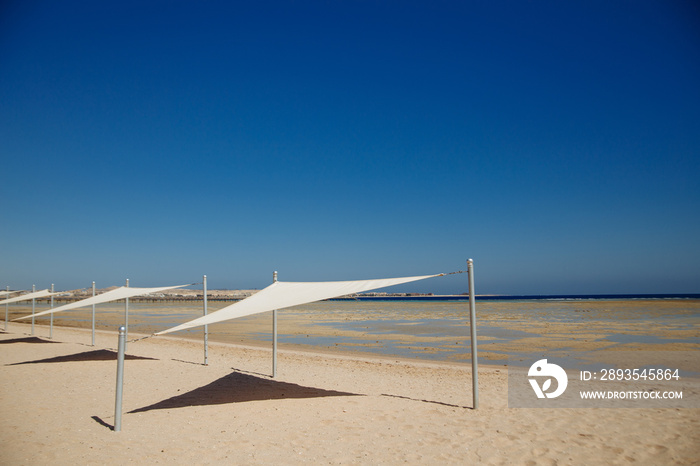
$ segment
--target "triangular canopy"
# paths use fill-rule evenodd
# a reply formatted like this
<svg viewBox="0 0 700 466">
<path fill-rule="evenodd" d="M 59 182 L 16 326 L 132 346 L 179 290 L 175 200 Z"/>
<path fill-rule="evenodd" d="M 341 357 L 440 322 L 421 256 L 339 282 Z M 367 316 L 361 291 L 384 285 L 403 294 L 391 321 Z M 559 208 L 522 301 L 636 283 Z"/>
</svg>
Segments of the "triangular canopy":
<svg viewBox="0 0 700 466">
<path fill-rule="evenodd" d="M 47 289 L 38 291 L 0 301 L 0 305 L 23 301 L 28 300 L 41 298 L 46 297 L 53 295 L 60 294 L 59 292 L 53 293 Z"/>
<path fill-rule="evenodd" d="M 113 290 L 103 293 L 99 295 L 61 306 L 38 313 L 33 316 L 36 317 L 58 312 L 79 308 L 101 303 L 109 302 L 136 296 L 148 294 L 175 288 L 190 286 L 190 284 L 185 285 L 169 286 L 164 287 L 148 288 L 127 287 L 123 286 Z M 32 317 L 31 315 L 13 319 L 14 320 L 20 320 Z"/>
<path fill-rule="evenodd" d="M 19 291 L 0 291 L 0 296 L 4 296 L 18 292 Z"/>
<path fill-rule="evenodd" d="M 445 274 L 396 278 L 352 281 L 316 282 L 276 282 L 247 298 L 210 314 L 157 333 L 154 335 L 160 335 L 246 316 L 332 298 L 424 279 L 445 275 Z"/>
</svg>

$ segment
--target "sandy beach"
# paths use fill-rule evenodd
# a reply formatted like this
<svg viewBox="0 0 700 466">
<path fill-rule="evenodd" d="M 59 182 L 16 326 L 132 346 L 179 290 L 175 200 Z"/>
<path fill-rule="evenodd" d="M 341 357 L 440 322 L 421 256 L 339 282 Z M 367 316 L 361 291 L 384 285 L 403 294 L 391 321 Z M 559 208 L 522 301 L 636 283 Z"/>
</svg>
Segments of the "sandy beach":
<svg viewBox="0 0 700 466">
<path fill-rule="evenodd" d="M 98 330 L 95 348 L 90 345 L 90 330 L 54 327 L 53 341 L 48 339 L 48 327 L 38 324 L 33 338 L 28 324 L 10 323 L 7 332 L 0 333 L 0 437 L 1 464 L 302 464 L 432 464 L 697 464 L 700 460 L 700 409 L 509 409 L 507 367 L 480 365 L 480 407 L 472 410 L 471 365 L 462 363 L 430 362 L 349 354 L 280 350 L 277 377 L 272 379 L 270 349 L 214 342 L 209 346 L 209 365 L 204 367 L 202 343 L 164 336 L 129 343 L 125 368 L 122 432 L 113 432 L 117 335 L 113 332 Z"/>
</svg>

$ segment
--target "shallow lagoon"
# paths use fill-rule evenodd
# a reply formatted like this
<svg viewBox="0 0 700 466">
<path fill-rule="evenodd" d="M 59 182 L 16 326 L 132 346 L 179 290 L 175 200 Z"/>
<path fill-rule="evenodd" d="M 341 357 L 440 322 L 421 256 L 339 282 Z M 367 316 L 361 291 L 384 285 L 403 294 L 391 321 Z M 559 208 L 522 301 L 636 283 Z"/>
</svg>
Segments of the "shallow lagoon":
<svg viewBox="0 0 700 466">
<path fill-rule="evenodd" d="M 477 302 L 477 328 L 480 361 L 494 364 L 505 364 L 555 354 L 568 359 L 585 360 L 593 351 L 700 351 L 700 300 L 688 299 L 648 300 L 624 300 L 537 300 Z M 468 301 L 413 302 L 407 301 L 325 301 L 278 311 L 278 341 L 281 348 L 287 347 L 368 353 L 406 358 L 463 362 L 470 361 Z M 155 303 L 129 302 L 129 330 L 134 333 L 148 334 L 174 326 L 202 315 L 202 304 L 173 302 Z M 272 326 L 271 312 L 209 326 L 209 340 L 269 346 Z M 124 323 L 124 302 L 97 305 L 96 328 L 113 330 Z M 57 313 L 54 318 L 55 325 L 91 327 L 91 308 Z M 10 318 L 31 314 L 31 303 L 10 305 Z M 188 338 L 201 339 L 204 330 L 200 328 L 175 334 Z M 224 302 L 209 303 L 209 314 L 231 303 Z M 36 312 L 48 309 L 48 304 L 36 304 Z M 49 324 L 49 317 L 42 317 L 36 323 Z"/>
</svg>

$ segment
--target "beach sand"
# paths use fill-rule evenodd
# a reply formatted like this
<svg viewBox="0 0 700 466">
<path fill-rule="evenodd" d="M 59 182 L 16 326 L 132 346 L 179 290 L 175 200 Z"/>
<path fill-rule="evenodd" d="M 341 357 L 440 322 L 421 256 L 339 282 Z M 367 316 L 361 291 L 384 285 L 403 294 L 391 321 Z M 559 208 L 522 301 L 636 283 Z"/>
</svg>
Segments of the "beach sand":
<svg viewBox="0 0 700 466">
<path fill-rule="evenodd" d="M 691 464 L 700 462 L 700 409 L 508 409 L 506 366 L 479 366 L 480 407 L 472 410 L 471 365 L 462 363 L 439 363 L 280 349 L 277 378 L 271 378 L 271 349 L 210 342 L 208 367 L 203 365 L 203 343 L 168 337 L 157 337 L 129 343 L 125 368 L 122 431 L 113 432 L 114 416 L 117 335 L 113 332 L 98 331 L 95 347 L 90 346 L 90 330 L 54 327 L 54 341 L 48 340 L 48 327 L 38 325 L 33 338 L 28 324 L 9 323 L 8 332 L 0 333 L 0 464 L 303 464 L 437 464 Z"/>
</svg>

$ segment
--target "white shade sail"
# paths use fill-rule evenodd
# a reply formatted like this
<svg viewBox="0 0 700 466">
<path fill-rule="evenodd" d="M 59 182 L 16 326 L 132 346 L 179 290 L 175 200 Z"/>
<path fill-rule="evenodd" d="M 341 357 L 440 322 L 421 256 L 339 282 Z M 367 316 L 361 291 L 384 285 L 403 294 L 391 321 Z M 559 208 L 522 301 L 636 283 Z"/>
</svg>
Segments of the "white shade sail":
<svg viewBox="0 0 700 466">
<path fill-rule="evenodd" d="M 107 302 L 114 301 L 135 296 L 150 294 L 170 289 L 192 286 L 190 283 L 185 285 L 169 286 L 152 288 L 122 287 L 103 293 L 99 295 L 47 310 L 36 314 L 32 317 L 37 317 L 53 313 L 84 307 Z M 14 321 L 30 318 L 33 316 L 30 315 L 14 319 Z"/>
<path fill-rule="evenodd" d="M 38 291 L 0 301 L 0 305 L 23 301 L 28 300 L 41 298 L 46 297 L 53 295 L 59 294 L 61 293 L 52 293 L 47 289 Z"/>
<path fill-rule="evenodd" d="M 4 296 L 15 293 L 20 292 L 18 291 L 0 291 L 0 296 Z"/>
<path fill-rule="evenodd" d="M 157 333 L 154 335 L 160 335 L 260 313 L 275 310 L 370 290 L 441 276 L 446 274 L 397 278 L 351 281 L 319 282 L 276 282 L 247 298 L 210 314 Z"/>
</svg>

